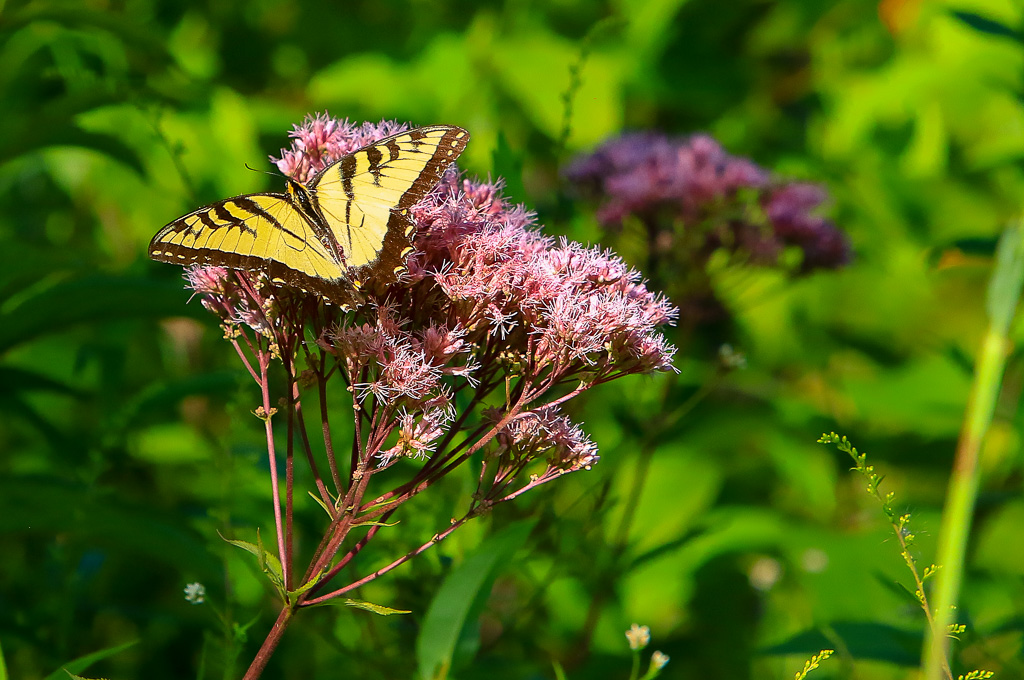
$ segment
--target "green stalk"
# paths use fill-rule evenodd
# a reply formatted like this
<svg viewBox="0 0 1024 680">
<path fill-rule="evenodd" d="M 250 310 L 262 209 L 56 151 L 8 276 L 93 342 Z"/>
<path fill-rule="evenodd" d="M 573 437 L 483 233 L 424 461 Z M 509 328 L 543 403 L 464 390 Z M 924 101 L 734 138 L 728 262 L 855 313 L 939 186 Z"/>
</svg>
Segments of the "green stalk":
<svg viewBox="0 0 1024 680">
<path fill-rule="evenodd" d="M 924 652 L 925 680 L 936 680 L 951 676 L 947 663 L 949 648 L 948 630 L 954 620 L 964 569 L 966 550 L 979 484 L 978 457 L 981 446 L 991 422 L 1003 375 L 1010 342 L 1008 334 L 1024 281 L 1024 228 L 1018 223 L 1008 228 L 1001 239 L 997 250 L 995 267 L 988 291 L 987 308 L 990 321 L 976 365 L 975 378 L 968 401 L 965 420 L 958 444 L 941 523 L 937 563 L 943 567 L 938 572 L 933 600 L 935 622 L 926 639 Z"/>
</svg>

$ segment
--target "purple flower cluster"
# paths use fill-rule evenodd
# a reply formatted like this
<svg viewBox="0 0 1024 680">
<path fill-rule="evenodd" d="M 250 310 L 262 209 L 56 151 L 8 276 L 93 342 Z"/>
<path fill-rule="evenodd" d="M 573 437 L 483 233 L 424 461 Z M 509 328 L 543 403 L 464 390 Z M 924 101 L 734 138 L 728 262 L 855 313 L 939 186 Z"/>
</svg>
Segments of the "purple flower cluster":
<svg viewBox="0 0 1024 680">
<path fill-rule="evenodd" d="M 651 240 L 664 260 L 671 260 L 673 251 L 684 247 L 705 256 L 723 247 L 759 264 L 775 264 L 786 246 L 802 250 L 802 271 L 840 267 L 850 259 L 849 244 L 841 231 L 830 221 L 816 213 L 828 196 L 820 187 L 811 184 L 780 182 L 750 160 L 730 155 L 711 136 L 700 134 L 679 139 L 653 133 L 634 133 L 607 142 L 592 153 L 576 160 L 566 172 L 568 179 L 600 203 L 597 217 L 605 226 L 614 227 L 635 216 L 653 233 Z M 687 264 L 694 264 L 693 251 L 682 256 Z M 702 234 L 695 246 L 693 232 Z M 680 237 L 680 228 L 689 234 Z"/>
</svg>

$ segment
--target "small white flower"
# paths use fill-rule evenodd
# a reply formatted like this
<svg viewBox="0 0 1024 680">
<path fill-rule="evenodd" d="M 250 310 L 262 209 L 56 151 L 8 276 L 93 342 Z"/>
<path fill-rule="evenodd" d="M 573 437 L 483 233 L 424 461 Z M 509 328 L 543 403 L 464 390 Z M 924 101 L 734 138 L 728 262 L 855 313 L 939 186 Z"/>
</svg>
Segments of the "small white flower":
<svg viewBox="0 0 1024 680">
<path fill-rule="evenodd" d="M 194 582 L 189 584 L 184 588 L 185 598 L 187 601 L 194 605 L 202 604 L 205 600 L 205 588 L 200 582 Z"/>
<path fill-rule="evenodd" d="M 650 631 L 649 627 L 640 625 L 633 623 L 630 628 L 625 634 L 632 650 L 640 650 L 645 648 L 650 642 Z"/>
</svg>

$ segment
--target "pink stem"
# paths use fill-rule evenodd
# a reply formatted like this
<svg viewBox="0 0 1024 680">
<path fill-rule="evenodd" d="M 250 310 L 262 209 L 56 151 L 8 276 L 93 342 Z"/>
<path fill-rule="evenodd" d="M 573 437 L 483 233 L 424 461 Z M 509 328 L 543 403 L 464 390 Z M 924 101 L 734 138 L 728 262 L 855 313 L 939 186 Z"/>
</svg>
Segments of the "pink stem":
<svg viewBox="0 0 1024 680">
<path fill-rule="evenodd" d="M 302 602 L 302 606 L 311 606 L 339 596 L 363 585 L 392 570 L 416 556 L 424 552 L 432 546 L 440 542 L 475 515 L 471 512 L 453 524 L 443 532 L 435 535 L 432 539 L 414 550 L 388 565 L 344 587 L 318 597 L 309 599 Z"/>
<path fill-rule="evenodd" d="M 279 557 L 282 567 L 282 577 L 285 584 L 289 583 L 289 568 L 285 546 L 285 538 L 282 523 L 281 506 L 273 431 L 271 421 L 271 412 L 269 386 L 267 373 L 270 357 L 268 353 L 260 351 L 259 357 L 265 426 L 274 504 L 274 511 Z"/>
</svg>

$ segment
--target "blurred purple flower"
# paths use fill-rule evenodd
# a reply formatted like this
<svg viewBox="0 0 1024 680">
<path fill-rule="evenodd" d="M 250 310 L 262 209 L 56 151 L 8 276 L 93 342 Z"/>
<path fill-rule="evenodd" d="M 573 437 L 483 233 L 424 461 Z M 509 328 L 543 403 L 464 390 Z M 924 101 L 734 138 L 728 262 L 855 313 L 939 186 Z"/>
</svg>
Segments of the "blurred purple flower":
<svg viewBox="0 0 1024 680">
<path fill-rule="evenodd" d="M 730 155 L 711 136 L 699 134 L 684 138 L 672 138 L 656 133 L 633 133 L 608 141 L 592 153 L 578 158 L 565 174 L 585 194 L 599 201 L 598 220 L 607 227 L 617 227 L 630 216 L 638 218 L 652 233 L 651 241 L 667 261 L 683 240 L 700 258 L 721 247 L 741 254 L 757 264 L 775 264 L 786 246 L 795 246 L 803 252 L 802 271 L 843 266 L 850 259 L 849 243 L 843 233 L 829 220 L 815 213 L 828 198 L 824 190 L 812 184 L 780 182 L 750 160 Z M 698 230 L 705 236 L 694 245 L 692 234 L 684 239 L 675 232 L 680 228 L 690 232 Z M 692 265 L 694 252 L 682 258 Z"/>
</svg>

